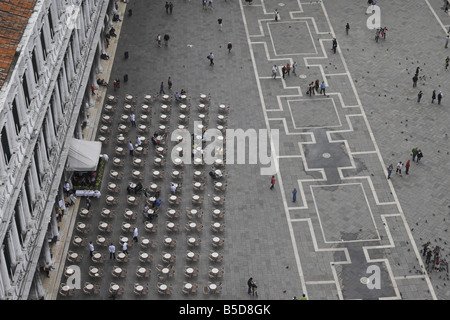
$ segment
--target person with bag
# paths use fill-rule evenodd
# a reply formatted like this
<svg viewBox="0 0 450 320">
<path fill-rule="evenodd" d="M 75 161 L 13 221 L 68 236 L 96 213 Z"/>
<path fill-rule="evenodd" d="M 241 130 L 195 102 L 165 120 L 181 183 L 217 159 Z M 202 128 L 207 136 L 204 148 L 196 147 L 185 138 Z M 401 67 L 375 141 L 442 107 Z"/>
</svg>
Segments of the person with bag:
<svg viewBox="0 0 450 320">
<path fill-rule="evenodd" d="M 280 20 L 279 19 L 279 13 L 277 9 L 276 8 L 274 12 L 275 20 L 276 21 Z"/>
</svg>

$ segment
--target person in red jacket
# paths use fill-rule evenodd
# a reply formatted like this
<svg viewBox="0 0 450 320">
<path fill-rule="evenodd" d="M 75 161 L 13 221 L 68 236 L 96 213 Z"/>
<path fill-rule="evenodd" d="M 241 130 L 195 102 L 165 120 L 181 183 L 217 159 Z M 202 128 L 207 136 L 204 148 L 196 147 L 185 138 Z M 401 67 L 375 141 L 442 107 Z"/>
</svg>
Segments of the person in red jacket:
<svg viewBox="0 0 450 320">
<path fill-rule="evenodd" d="M 271 185 L 270 189 L 272 190 L 274 188 L 275 180 L 274 176 L 272 176 L 271 179 Z"/>
<path fill-rule="evenodd" d="M 405 172 L 407 176 L 409 174 L 410 162 L 410 160 L 407 160 L 406 165 L 405 163 L 406 172 Z"/>
</svg>

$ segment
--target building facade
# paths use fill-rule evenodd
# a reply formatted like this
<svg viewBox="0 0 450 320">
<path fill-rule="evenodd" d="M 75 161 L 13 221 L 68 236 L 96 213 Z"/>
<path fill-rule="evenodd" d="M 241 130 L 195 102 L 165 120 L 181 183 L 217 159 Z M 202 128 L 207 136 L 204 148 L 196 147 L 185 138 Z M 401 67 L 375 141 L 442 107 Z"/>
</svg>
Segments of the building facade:
<svg viewBox="0 0 450 320">
<path fill-rule="evenodd" d="M 26 0 L 14 5 L 9 1 L 0 1 L 0 30 L 10 36 L 0 46 L 9 49 L 0 53 L 1 58 L 0 69 L 0 280 L 0 299 L 42 299 L 45 295 L 40 276 L 43 267 L 54 263 L 48 243 L 60 237 L 56 218 L 58 203 L 63 197 L 63 185 L 70 173 L 64 170 L 72 137 L 83 139 L 82 130 L 87 121 L 87 109 L 93 105 L 91 86 L 96 86 L 97 74 L 102 71 L 100 62 L 101 54 L 105 52 L 105 35 L 112 27 L 112 16 L 116 9 L 116 0 Z"/>
</svg>

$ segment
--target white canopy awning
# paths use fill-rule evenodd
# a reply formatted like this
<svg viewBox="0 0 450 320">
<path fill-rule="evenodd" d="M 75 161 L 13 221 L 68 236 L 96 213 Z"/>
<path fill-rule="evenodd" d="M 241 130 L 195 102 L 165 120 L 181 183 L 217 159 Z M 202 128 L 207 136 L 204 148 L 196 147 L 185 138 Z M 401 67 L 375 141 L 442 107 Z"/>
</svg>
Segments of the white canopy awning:
<svg viewBox="0 0 450 320">
<path fill-rule="evenodd" d="M 71 144 L 68 155 L 66 170 L 71 171 L 95 171 L 97 167 L 101 150 L 101 142 L 95 141 L 89 141 L 72 138 Z"/>
</svg>

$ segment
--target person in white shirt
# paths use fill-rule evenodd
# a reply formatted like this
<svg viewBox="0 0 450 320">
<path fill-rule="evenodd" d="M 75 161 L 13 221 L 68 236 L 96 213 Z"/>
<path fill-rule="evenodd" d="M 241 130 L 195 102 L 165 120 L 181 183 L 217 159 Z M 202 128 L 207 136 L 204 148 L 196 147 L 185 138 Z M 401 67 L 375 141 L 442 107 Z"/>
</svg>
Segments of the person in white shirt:
<svg viewBox="0 0 450 320">
<path fill-rule="evenodd" d="M 141 146 L 142 143 L 140 138 L 138 135 L 136 139 L 137 139 L 137 146 Z"/>
<path fill-rule="evenodd" d="M 136 226 L 133 233 L 133 239 L 137 244 L 138 240 L 138 229 Z"/>
<path fill-rule="evenodd" d="M 92 241 L 89 243 L 90 256 L 92 257 L 93 256 L 94 248 Z"/>
<path fill-rule="evenodd" d="M 402 173 L 401 175 L 402 166 L 403 166 L 402 162 L 399 162 L 398 165 L 397 163 L 396 174 L 400 174 L 401 177 Z"/>
<path fill-rule="evenodd" d="M 175 194 L 176 190 L 176 186 L 173 184 L 171 184 L 170 190 L 172 194 Z"/>
<path fill-rule="evenodd" d="M 133 112 L 130 116 L 131 125 L 132 127 L 136 127 L 135 115 Z"/>
<path fill-rule="evenodd" d="M 115 253 L 116 249 L 115 246 L 111 243 L 109 247 L 110 257 L 110 259 L 115 259 Z"/>
<path fill-rule="evenodd" d="M 275 64 L 272 68 L 272 78 L 275 79 L 276 79 L 277 69 L 276 65 Z"/>
<path fill-rule="evenodd" d="M 123 253 L 129 254 L 128 253 L 127 249 L 128 245 L 127 242 L 124 242 L 123 245 L 122 249 Z"/>
<path fill-rule="evenodd" d="M 66 192 L 66 195 L 69 195 L 70 187 L 70 185 L 67 180 L 64 185 L 64 188 Z"/>
</svg>

